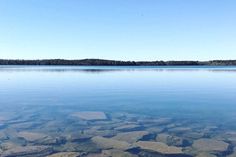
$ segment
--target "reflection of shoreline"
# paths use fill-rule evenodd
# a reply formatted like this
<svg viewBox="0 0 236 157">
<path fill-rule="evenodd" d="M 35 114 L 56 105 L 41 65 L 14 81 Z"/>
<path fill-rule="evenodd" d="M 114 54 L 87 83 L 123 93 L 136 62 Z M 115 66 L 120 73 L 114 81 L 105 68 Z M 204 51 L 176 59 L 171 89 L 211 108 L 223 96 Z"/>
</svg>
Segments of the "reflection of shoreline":
<svg viewBox="0 0 236 157">
<path fill-rule="evenodd" d="M 188 67 L 151 67 L 153 66 L 147 67 L 62 67 L 46 67 L 48 66 L 42 67 L 33 67 L 35 66 L 28 67 L 24 66 L 20 67 L 13 66 L 13 67 L 6 66 L 1 67 L 0 65 L 0 72 L 73 72 L 92 73 L 98 73 L 115 72 L 119 72 L 123 71 L 130 72 L 136 72 L 140 71 L 145 72 L 143 71 L 151 72 L 149 71 L 158 72 L 163 72 L 167 71 L 174 72 L 185 72 L 183 71 L 192 72 L 200 71 L 217 72 L 236 72 L 236 67 L 196 67 L 192 66 Z"/>
</svg>

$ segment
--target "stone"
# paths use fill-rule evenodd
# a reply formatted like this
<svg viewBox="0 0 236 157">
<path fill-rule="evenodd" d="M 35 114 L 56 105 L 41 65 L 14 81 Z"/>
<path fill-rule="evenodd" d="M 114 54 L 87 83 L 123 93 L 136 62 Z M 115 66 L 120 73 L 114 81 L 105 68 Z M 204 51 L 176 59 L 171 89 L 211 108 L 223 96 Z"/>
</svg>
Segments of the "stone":
<svg viewBox="0 0 236 157">
<path fill-rule="evenodd" d="M 0 122 L 2 122 L 6 120 L 6 118 L 2 116 L 0 116 Z"/>
<path fill-rule="evenodd" d="M 1 131 L 4 135 L 4 136 L 2 137 L 7 136 L 9 140 L 11 138 L 12 139 L 13 138 L 17 138 L 18 136 L 17 137 L 18 133 L 17 131 L 16 133 L 16 130 L 10 127 L 7 128 Z"/>
<path fill-rule="evenodd" d="M 0 113 L 1 117 L 0 115 L 0 123 L 5 123 L 7 121 L 12 120 L 10 119 L 15 117 L 13 115 L 15 114 L 13 113 Z"/>
<path fill-rule="evenodd" d="M 17 147 L 7 150 L 2 153 L 1 157 L 11 157 L 15 156 L 20 157 L 25 157 L 30 156 L 39 157 L 46 156 L 52 153 L 53 151 L 54 150 L 50 147 L 44 146 L 26 146 L 24 147 Z"/>
<path fill-rule="evenodd" d="M 0 134 L 0 141 L 5 140 L 7 140 L 9 138 L 6 134 L 5 132 L 1 131 Z"/>
<path fill-rule="evenodd" d="M 141 128 L 141 126 L 136 124 L 127 124 L 120 126 L 113 129 L 120 131 L 133 131 L 137 130 Z"/>
<path fill-rule="evenodd" d="M 0 129 L 3 129 L 6 125 L 5 124 L 0 122 Z"/>
<path fill-rule="evenodd" d="M 57 153 L 47 156 L 48 157 L 79 157 L 85 154 L 77 152 L 59 152 L 61 153 Z"/>
<path fill-rule="evenodd" d="M 194 148 L 200 151 L 209 152 L 215 151 L 220 152 L 222 152 L 227 151 L 227 150 L 229 146 L 229 144 L 225 142 L 212 139 L 202 138 L 204 139 L 195 140 L 192 146 Z"/>
<path fill-rule="evenodd" d="M 210 131 L 218 129 L 218 127 L 216 126 L 208 126 L 204 128 L 204 131 Z"/>
<path fill-rule="evenodd" d="M 154 124 L 159 125 L 165 125 L 170 123 L 171 121 L 171 119 L 169 118 L 160 118 L 156 120 L 155 119 Z"/>
<path fill-rule="evenodd" d="M 16 129 L 20 129 L 24 130 L 27 129 L 31 129 L 35 127 L 36 126 L 42 125 L 40 124 L 42 123 L 34 122 L 23 122 L 19 123 L 11 124 L 11 128 L 14 128 L 16 131 Z"/>
<path fill-rule="evenodd" d="M 84 130 L 83 134 L 84 133 L 86 135 L 96 136 L 111 137 L 116 135 L 117 133 L 117 131 L 115 130 L 102 130 L 88 129 L 89 130 Z"/>
<path fill-rule="evenodd" d="M 91 134 L 88 134 L 84 132 L 73 132 L 75 133 L 71 133 L 66 136 L 66 140 L 69 141 L 73 142 L 76 141 L 84 141 L 89 139 L 93 137 L 92 136 Z"/>
<path fill-rule="evenodd" d="M 234 147 L 233 152 L 229 155 L 226 157 L 236 157 L 236 147 Z"/>
<path fill-rule="evenodd" d="M 233 145 L 236 145 L 236 132 L 234 131 L 229 131 L 231 132 L 227 132 L 222 136 L 226 139 L 228 140 L 226 141 L 230 141 Z"/>
<path fill-rule="evenodd" d="M 97 112 L 88 111 L 84 112 L 77 112 L 72 114 L 72 116 L 85 120 L 91 121 L 94 120 L 106 120 L 107 118 L 106 114 L 103 112 Z"/>
<path fill-rule="evenodd" d="M 149 134 L 149 132 L 145 131 L 134 131 L 130 132 L 118 133 L 115 137 L 114 135 L 113 139 L 121 141 L 125 141 L 129 143 L 133 143 L 136 142 L 141 139 L 145 136 Z"/>
<path fill-rule="evenodd" d="M 60 152 L 88 152 L 92 153 L 96 152 L 95 153 L 99 152 L 100 148 L 98 148 L 98 146 L 94 143 L 90 141 L 86 141 L 88 142 L 75 142 L 77 143 L 71 142 L 66 142 L 66 143 L 62 145 L 54 146 L 54 150 Z"/>
<path fill-rule="evenodd" d="M 183 154 L 182 149 L 181 147 L 169 146 L 164 143 L 158 142 L 142 141 L 140 141 L 136 143 L 137 146 L 144 150 L 146 150 L 159 153 L 163 154 L 172 155 L 177 154 L 175 155 L 179 154 Z"/>
<path fill-rule="evenodd" d="M 177 127 L 169 129 L 168 130 L 168 131 L 177 133 L 190 132 L 191 130 L 191 128 L 187 127 Z"/>
<path fill-rule="evenodd" d="M 171 123 L 167 125 L 165 125 L 166 130 L 167 129 L 169 129 L 173 128 L 178 127 L 176 123 Z"/>
<path fill-rule="evenodd" d="M 228 157 L 236 157 L 236 153 L 234 153 L 227 156 Z"/>
<path fill-rule="evenodd" d="M 159 125 L 163 125 L 168 124 L 172 121 L 171 120 L 170 118 L 160 118 L 158 119 L 140 119 L 139 118 L 138 123 L 144 124 L 142 125 L 148 124 Z"/>
<path fill-rule="evenodd" d="M 16 144 L 11 142 L 3 142 L 5 143 L 1 143 L 0 146 L 0 147 L 3 151 L 17 147 L 18 147 L 20 146 Z"/>
<path fill-rule="evenodd" d="M 107 154 L 102 153 L 90 153 L 84 157 L 112 157 L 110 156 L 105 155 Z"/>
<path fill-rule="evenodd" d="M 23 138 L 27 141 L 32 142 L 43 139 L 47 137 L 48 136 L 44 134 L 31 132 L 23 131 L 24 132 L 19 132 L 18 135 L 18 137 Z"/>
<path fill-rule="evenodd" d="M 162 132 L 165 128 L 161 127 L 148 127 L 150 128 L 146 128 L 145 130 L 151 133 L 156 133 L 154 134 Z"/>
<path fill-rule="evenodd" d="M 205 153 L 204 153 L 200 153 L 195 157 L 218 157 L 214 155 L 213 154 Z"/>
<path fill-rule="evenodd" d="M 203 137 L 204 135 L 204 133 L 198 132 L 188 132 L 183 135 L 183 136 L 187 138 L 194 139 L 198 139 Z"/>
<path fill-rule="evenodd" d="M 182 138 L 175 136 L 174 136 L 167 134 L 161 133 L 163 134 L 158 134 L 157 138 L 156 136 L 156 141 L 159 142 L 166 143 L 167 145 L 176 146 L 184 146 L 188 145 L 189 142 L 186 140 Z"/>
<path fill-rule="evenodd" d="M 103 150 L 102 153 L 104 156 L 109 157 L 139 157 L 136 155 L 132 154 L 128 152 L 123 151 L 114 149 L 109 149 L 111 150 Z"/>
<path fill-rule="evenodd" d="M 48 136 L 48 137 L 41 139 L 35 142 L 36 143 L 42 145 L 54 145 L 61 144 L 65 143 L 66 140 L 65 137 L 59 136 L 60 137 L 55 137 L 53 138 Z"/>
<path fill-rule="evenodd" d="M 126 150 L 132 147 L 131 146 L 129 143 L 128 143 L 124 141 L 121 141 L 109 138 L 105 138 L 100 136 L 96 136 L 92 138 L 92 142 L 93 142 L 99 147 L 102 149 L 113 149 Z"/>
</svg>

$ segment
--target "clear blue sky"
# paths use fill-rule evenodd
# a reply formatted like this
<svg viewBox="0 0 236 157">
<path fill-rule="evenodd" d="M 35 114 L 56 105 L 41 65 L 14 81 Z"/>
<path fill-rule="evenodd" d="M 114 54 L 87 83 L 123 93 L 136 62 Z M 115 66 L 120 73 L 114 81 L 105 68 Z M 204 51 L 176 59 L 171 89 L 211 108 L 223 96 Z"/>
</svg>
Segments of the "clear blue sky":
<svg viewBox="0 0 236 157">
<path fill-rule="evenodd" d="M 7 58 L 12 59 L 16 58 L 27 59 L 58 58 L 72 59 L 93 58 L 115 59 L 122 60 L 200 60 L 223 59 L 236 59 L 236 0 L 0 0 L 0 58 Z"/>
</svg>

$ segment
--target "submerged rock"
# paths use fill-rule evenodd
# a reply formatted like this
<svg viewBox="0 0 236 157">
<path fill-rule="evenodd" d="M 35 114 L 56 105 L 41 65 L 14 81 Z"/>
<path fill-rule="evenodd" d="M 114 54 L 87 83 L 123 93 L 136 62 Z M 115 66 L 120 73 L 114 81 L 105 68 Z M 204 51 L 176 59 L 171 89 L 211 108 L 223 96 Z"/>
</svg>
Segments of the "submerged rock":
<svg viewBox="0 0 236 157">
<path fill-rule="evenodd" d="M 17 123 L 11 124 L 11 128 L 14 128 L 15 130 L 17 129 L 21 130 L 20 129 L 24 130 L 25 129 L 31 129 L 40 125 L 42 124 L 38 122 L 21 122 Z"/>
<path fill-rule="evenodd" d="M 2 151 L 3 151 L 17 147 L 18 147 L 20 146 L 15 143 L 11 142 L 5 142 L 0 144 L 0 149 L 2 149 Z"/>
<path fill-rule="evenodd" d="M 187 127 L 173 127 L 175 128 L 168 129 L 168 131 L 178 133 L 182 133 L 191 131 L 191 128 Z"/>
<path fill-rule="evenodd" d="M 146 118 L 148 119 L 140 119 L 139 118 L 138 123 L 145 125 L 157 125 L 155 126 L 160 125 L 165 125 L 170 123 L 171 121 L 171 119 L 170 118 L 166 118 L 152 119 Z"/>
<path fill-rule="evenodd" d="M 160 118 L 156 120 L 153 122 L 157 125 L 165 125 L 171 123 L 172 119 L 171 121 L 171 118 Z"/>
<path fill-rule="evenodd" d="M 189 144 L 190 143 L 186 140 L 182 138 L 176 136 L 168 135 L 170 134 L 166 134 L 162 133 L 164 134 L 158 134 L 157 138 L 156 136 L 156 141 L 158 142 L 162 142 L 168 144 L 166 145 L 177 146 L 185 146 Z"/>
<path fill-rule="evenodd" d="M 228 157 L 236 157 L 236 153 L 234 153 L 227 156 Z"/>
<path fill-rule="evenodd" d="M 154 142 L 144 141 L 140 141 L 136 143 L 137 146 L 144 150 L 146 150 L 159 153 L 164 154 L 174 155 L 175 154 L 183 154 L 182 149 L 181 147 L 169 146 L 163 143 L 159 142 Z"/>
<path fill-rule="evenodd" d="M 5 132 L 1 131 L 0 134 L 0 141 L 3 140 L 9 139 L 8 138 L 8 137 Z"/>
<path fill-rule="evenodd" d="M 111 137 L 117 134 L 117 131 L 115 130 L 102 130 L 88 129 L 90 130 L 85 130 L 84 129 L 83 134 L 87 135 L 96 136 Z"/>
<path fill-rule="evenodd" d="M 87 111 L 85 112 L 77 112 L 72 114 L 72 116 L 76 117 L 81 119 L 90 121 L 91 120 L 106 120 L 107 118 L 106 114 L 103 112 L 93 112 Z"/>
<path fill-rule="evenodd" d="M 4 128 L 5 126 L 5 124 L 1 123 L 0 124 L 0 129 Z"/>
<path fill-rule="evenodd" d="M 39 140 L 41 140 L 47 137 L 47 135 L 41 133 L 37 133 L 24 131 L 23 132 L 19 132 L 18 135 L 18 137 L 23 138 L 27 141 L 32 142 Z"/>
<path fill-rule="evenodd" d="M 203 129 L 205 130 L 203 131 L 207 132 L 212 131 L 218 129 L 218 127 L 216 126 L 211 126 L 209 125 Z"/>
<path fill-rule="evenodd" d="M 236 157 L 236 146 L 233 151 L 234 152 L 227 156 L 228 157 Z"/>
<path fill-rule="evenodd" d="M 2 116 L 0 116 L 0 122 L 2 122 L 6 120 L 6 118 Z"/>
<path fill-rule="evenodd" d="M 149 134 L 149 132 L 145 131 L 131 131 L 133 132 L 118 133 L 115 137 L 114 135 L 113 139 L 123 141 L 125 141 L 129 143 L 133 143 L 136 142 L 141 139 L 145 136 Z"/>
<path fill-rule="evenodd" d="M 136 155 L 132 154 L 128 152 L 123 151 L 114 149 L 109 149 L 111 150 L 104 150 L 100 153 L 90 153 L 87 155 L 85 156 L 88 157 L 139 157 Z"/>
<path fill-rule="evenodd" d="M 92 138 L 92 142 L 93 142 L 99 147 L 102 149 L 110 149 L 114 148 L 112 149 L 126 150 L 132 147 L 131 146 L 129 143 L 128 143 L 124 141 L 121 141 L 109 138 L 99 137 L 101 136 L 97 136 Z"/>
<path fill-rule="evenodd" d="M 60 136 L 58 137 L 53 137 L 55 138 L 51 137 L 49 137 L 49 136 L 45 138 L 36 142 L 37 144 L 44 145 L 53 145 L 62 144 L 66 142 L 66 141 L 65 137 Z"/>
<path fill-rule="evenodd" d="M 10 127 L 7 128 L 1 131 L 0 132 L 1 132 L 5 135 L 2 137 L 7 136 L 8 138 L 9 139 L 18 138 L 17 134 L 18 136 L 18 132 L 16 132 L 16 130 Z"/>
<path fill-rule="evenodd" d="M 218 157 L 214 155 L 213 154 L 205 153 L 204 153 L 200 153 L 195 157 Z"/>
<path fill-rule="evenodd" d="M 113 129 L 120 131 L 133 131 L 138 130 L 142 127 L 140 125 L 134 124 L 127 124 L 120 126 Z"/>
<path fill-rule="evenodd" d="M 226 139 L 232 143 L 234 145 L 236 145 L 236 132 L 234 131 L 229 131 L 231 132 L 226 132 L 224 136 L 225 138 Z"/>
<path fill-rule="evenodd" d="M 16 118 L 16 114 L 13 112 L 1 112 L 0 115 L 0 123 L 4 123 L 3 124 L 6 122 L 10 121 L 12 119 Z"/>
<path fill-rule="evenodd" d="M 61 153 L 57 153 L 47 156 L 48 157 L 79 157 L 83 155 L 84 155 L 84 153 L 74 152 L 59 152 Z"/>
<path fill-rule="evenodd" d="M 71 133 L 66 136 L 66 140 L 69 141 L 73 142 L 76 141 L 84 141 L 89 139 L 93 137 L 92 136 L 91 134 L 88 134 L 83 131 L 79 132 L 75 132 Z"/>
<path fill-rule="evenodd" d="M 1 156 L 2 157 L 15 157 L 13 156 L 20 157 L 25 157 L 30 156 L 39 157 L 48 155 L 52 153 L 53 151 L 51 147 L 43 146 L 27 146 L 23 147 L 16 147 L 3 152 Z"/>
<path fill-rule="evenodd" d="M 136 155 L 132 154 L 128 152 L 123 151 L 114 149 L 110 149 L 112 150 L 103 150 L 102 153 L 105 157 L 139 157 Z"/>
<path fill-rule="evenodd" d="M 86 157 L 107 157 L 105 156 L 101 153 L 91 153 L 85 156 Z"/>
<path fill-rule="evenodd" d="M 200 132 L 186 132 L 183 136 L 187 138 L 194 139 L 198 139 L 203 137 L 204 135 L 204 133 Z"/>
<path fill-rule="evenodd" d="M 96 153 L 100 151 L 100 149 L 97 145 L 90 141 L 86 142 L 75 142 L 77 143 L 69 142 L 65 143 L 64 145 L 54 146 L 54 150 L 60 152 L 90 152 L 90 153 L 94 152 Z"/>
<path fill-rule="evenodd" d="M 194 148 L 200 151 L 210 152 L 214 151 L 221 152 L 227 151 L 227 150 L 229 146 L 229 144 L 225 142 L 212 139 L 205 139 L 207 138 L 203 139 L 195 140 L 192 146 Z"/>
<path fill-rule="evenodd" d="M 150 128 L 146 128 L 145 130 L 151 133 L 156 133 L 154 134 L 162 132 L 165 128 L 163 127 L 148 127 Z"/>
</svg>

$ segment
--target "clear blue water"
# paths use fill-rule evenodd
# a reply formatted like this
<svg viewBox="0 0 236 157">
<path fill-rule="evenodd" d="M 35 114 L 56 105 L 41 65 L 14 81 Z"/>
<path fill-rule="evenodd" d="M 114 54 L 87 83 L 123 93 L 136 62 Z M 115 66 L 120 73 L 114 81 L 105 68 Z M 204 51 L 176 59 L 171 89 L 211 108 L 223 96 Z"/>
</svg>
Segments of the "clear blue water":
<svg viewBox="0 0 236 157">
<path fill-rule="evenodd" d="M 38 118 L 45 114 L 45 119 L 52 119 L 56 116 L 63 118 L 72 112 L 81 111 L 98 111 L 103 112 L 110 117 L 116 113 L 121 113 L 134 114 L 138 117 L 147 116 L 150 118 L 160 118 L 164 117 L 171 118 L 175 123 L 184 122 L 191 124 L 195 123 L 203 127 L 212 126 L 216 126 L 219 130 L 216 129 L 215 132 L 211 132 L 212 138 L 220 131 L 224 132 L 235 131 L 236 127 L 236 67 L 105 67 L 95 67 L 47 66 L 0 66 L 0 113 L 3 117 L 7 114 L 7 119 L 11 119 L 10 114 L 13 118 L 24 118 L 29 113 L 37 113 Z M 11 125 L 6 120 L 2 122 L 2 131 Z M 234 147 L 233 141 L 228 141 L 232 147 Z M 22 131 L 19 127 L 15 131 Z M 70 127 L 74 127 L 72 123 Z M 25 130 L 30 130 L 30 127 Z M 232 153 L 232 149 L 229 153 L 228 154 Z"/>
</svg>

